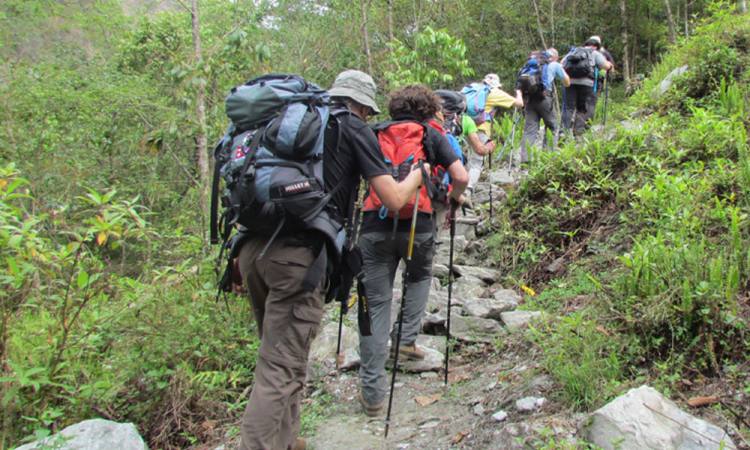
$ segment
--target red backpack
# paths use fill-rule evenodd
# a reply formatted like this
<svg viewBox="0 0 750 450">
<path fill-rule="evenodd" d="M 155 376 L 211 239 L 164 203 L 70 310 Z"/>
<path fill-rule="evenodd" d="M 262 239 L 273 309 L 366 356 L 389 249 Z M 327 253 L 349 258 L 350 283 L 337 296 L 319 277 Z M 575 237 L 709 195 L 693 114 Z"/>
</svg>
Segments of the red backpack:
<svg viewBox="0 0 750 450">
<path fill-rule="evenodd" d="M 425 141 L 427 131 L 425 124 L 411 120 L 384 122 L 374 127 L 386 164 L 389 168 L 393 177 L 399 182 L 406 178 L 410 172 L 413 165 L 419 161 L 427 161 L 432 165 L 434 158 L 430 150 L 426 148 Z M 412 217 L 416 196 L 412 197 L 406 205 L 397 212 L 388 210 L 383 204 L 371 186 L 363 206 L 363 211 L 378 211 L 381 219 L 390 218 L 407 219 Z M 420 189 L 420 198 L 418 210 L 432 215 L 433 209 L 425 182 Z"/>
</svg>

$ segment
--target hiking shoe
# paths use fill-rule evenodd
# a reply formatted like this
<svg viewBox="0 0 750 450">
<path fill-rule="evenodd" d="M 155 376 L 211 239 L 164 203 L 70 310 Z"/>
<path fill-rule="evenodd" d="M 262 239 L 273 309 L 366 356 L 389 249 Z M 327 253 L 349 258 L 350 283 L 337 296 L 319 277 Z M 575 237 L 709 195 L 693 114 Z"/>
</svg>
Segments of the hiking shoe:
<svg viewBox="0 0 750 450">
<path fill-rule="evenodd" d="M 359 401 L 363 409 L 363 412 L 369 417 L 376 417 L 381 414 L 384 407 L 385 402 L 384 400 L 377 404 L 371 404 L 367 402 L 361 392 L 360 392 L 358 396 Z"/>
<path fill-rule="evenodd" d="M 401 345 L 399 348 L 399 357 L 402 357 L 408 360 L 412 360 L 417 361 L 425 359 L 425 352 L 414 344 L 409 345 Z M 395 353 L 392 348 L 391 352 L 391 359 L 393 359 Z"/>
<path fill-rule="evenodd" d="M 294 443 L 291 447 L 291 450 L 305 450 L 306 448 L 306 441 L 302 438 L 297 437 Z"/>
</svg>

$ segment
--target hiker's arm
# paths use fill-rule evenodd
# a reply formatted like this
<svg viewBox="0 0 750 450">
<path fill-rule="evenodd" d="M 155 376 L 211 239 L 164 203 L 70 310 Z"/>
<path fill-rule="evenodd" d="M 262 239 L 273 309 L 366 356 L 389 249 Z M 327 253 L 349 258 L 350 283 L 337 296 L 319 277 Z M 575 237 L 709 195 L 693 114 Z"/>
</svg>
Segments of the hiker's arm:
<svg viewBox="0 0 750 450">
<path fill-rule="evenodd" d="M 390 210 L 398 210 L 405 206 L 421 184 L 422 180 L 421 170 L 413 170 L 402 182 L 398 182 L 389 174 L 380 175 L 370 178 L 369 182 L 384 205 Z M 429 165 L 425 169 L 429 171 Z"/>
<path fill-rule="evenodd" d="M 516 96 L 515 98 L 512 106 L 519 108 L 523 108 L 524 104 L 522 93 L 520 90 L 516 89 Z"/>
<path fill-rule="evenodd" d="M 456 159 L 447 169 L 451 179 L 451 183 L 453 187 L 451 191 L 451 196 L 458 201 L 461 195 L 465 190 L 468 184 L 468 174 L 461 161 Z"/>
<path fill-rule="evenodd" d="M 472 149 L 477 155 L 484 156 L 492 152 L 495 146 L 490 143 L 493 142 L 489 140 L 487 144 L 483 144 L 477 133 L 474 132 L 467 135 L 467 139 Z"/>
<path fill-rule="evenodd" d="M 557 75 L 559 75 L 558 77 L 561 81 L 563 86 L 565 87 L 569 87 L 571 83 L 570 81 L 570 77 L 569 76 L 562 66 L 558 64 L 558 71 Z"/>
</svg>

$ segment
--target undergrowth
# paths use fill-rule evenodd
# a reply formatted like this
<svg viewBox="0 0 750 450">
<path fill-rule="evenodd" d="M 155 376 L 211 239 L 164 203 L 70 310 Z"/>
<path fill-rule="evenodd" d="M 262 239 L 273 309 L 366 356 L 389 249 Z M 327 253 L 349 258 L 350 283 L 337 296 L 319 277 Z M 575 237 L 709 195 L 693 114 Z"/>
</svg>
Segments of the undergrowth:
<svg viewBox="0 0 750 450">
<path fill-rule="evenodd" d="M 698 29 L 697 34 L 672 50 L 635 95 L 614 114 L 620 123 L 576 142 L 568 140 L 558 152 L 537 154 L 527 179 L 509 197 L 505 218 L 488 243 L 488 252 L 514 283 L 528 285 L 543 292 L 527 306 L 549 310 L 551 318 L 530 333 L 544 353 L 544 367 L 562 384 L 564 400 L 580 409 L 597 407 L 631 383 L 652 377 L 656 385 L 675 386 L 670 380 L 724 375 L 728 369 L 749 371 L 743 364 L 750 349 L 750 219 L 750 168 L 748 134 L 748 94 L 750 83 L 750 24 L 741 16 L 724 15 Z M 663 95 L 658 95 L 661 81 L 674 67 L 688 66 Z"/>
</svg>

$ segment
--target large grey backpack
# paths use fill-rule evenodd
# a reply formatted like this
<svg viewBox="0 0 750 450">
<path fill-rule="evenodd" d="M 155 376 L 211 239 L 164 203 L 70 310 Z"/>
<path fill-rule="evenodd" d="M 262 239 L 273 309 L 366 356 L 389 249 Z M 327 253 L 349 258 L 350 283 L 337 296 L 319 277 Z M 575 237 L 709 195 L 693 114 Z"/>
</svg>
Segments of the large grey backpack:
<svg viewBox="0 0 750 450">
<path fill-rule="evenodd" d="M 340 182 L 331 192 L 326 192 L 323 177 L 324 134 L 330 117 L 329 97 L 326 91 L 298 76 L 273 74 L 254 79 L 232 90 L 226 100 L 226 112 L 232 123 L 214 151 L 215 165 L 211 204 L 211 241 L 218 244 L 219 232 L 226 242 L 236 225 L 241 225 L 247 233 L 268 235 L 270 244 L 280 231 L 319 230 L 333 243 L 343 226 L 330 215 L 326 206 L 334 192 L 344 184 Z M 219 196 L 224 210 L 219 218 L 218 213 Z M 224 188 L 220 197 L 220 180 L 224 180 Z"/>
</svg>

